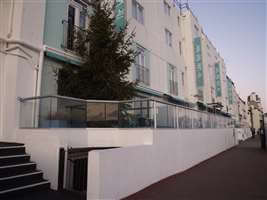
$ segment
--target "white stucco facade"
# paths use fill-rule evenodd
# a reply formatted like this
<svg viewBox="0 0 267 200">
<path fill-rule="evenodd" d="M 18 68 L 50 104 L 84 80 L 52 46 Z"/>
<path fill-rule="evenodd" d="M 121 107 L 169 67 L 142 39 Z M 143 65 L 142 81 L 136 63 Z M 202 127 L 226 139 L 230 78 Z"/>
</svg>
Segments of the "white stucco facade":
<svg viewBox="0 0 267 200">
<path fill-rule="evenodd" d="M 185 100 L 185 81 L 182 80 L 185 72 L 185 64 L 183 54 L 183 47 L 181 44 L 182 51 L 179 50 L 179 43 L 182 44 L 182 26 L 178 21 L 181 17 L 179 10 L 173 6 L 172 1 L 169 0 L 165 1 L 148 1 L 142 0 L 138 1 L 143 8 L 144 18 L 144 22 L 143 24 L 137 21 L 133 16 L 133 6 L 132 1 L 126 1 L 126 12 L 127 20 L 130 22 L 129 31 L 134 30 L 136 33 L 135 42 L 148 51 L 149 66 L 150 72 L 150 86 L 145 86 L 154 90 L 174 96 Z M 176 69 L 176 74 L 175 74 L 178 86 L 178 95 L 171 94 L 168 90 L 168 64 L 173 65 Z M 166 43 L 165 30 L 168 30 L 172 35 L 171 47 Z M 164 2 L 170 6 L 170 15 L 166 14 L 164 11 Z M 134 68 L 129 78 L 133 78 Z"/>
<path fill-rule="evenodd" d="M 0 1 L 0 11 L 1 15 L 0 22 L 1 27 L 0 30 L 0 55 L 1 53 L 0 78 L 1 85 L 0 94 L 0 122 L 1 126 L 0 131 L 0 139 L 3 140 L 14 141 L 15 139 L 14 131 L 18 126 L 18 118 L 19 108 L 18 97 L 36 96 L 38 92 L 38 84 L 40 61 L 40 57 L 42 50 L 44 19 L 45 6 L 43 1 L 39 0 L 35 1 L 30 1 L 25 0 L 21 1 Z"/>
<path fill-rule="evenodd" d="M 184 56 L 186 65 L 186 69 L 187 91 L 186 97 L 189 101 L 194 102 L 200 101 L 205 104 L 216 103 L 221 103 L 223 106 L 222 111 L 227 112 L 228 103 L 227 98 L 228 96 L 227 91 L 226 72 L 226 68 L 224 60 L 221 56 L 216 48 L 205 33 L 200 23 L 197 18 L 190 9 L 185 9 L 187 10 L 183 10 L 183 15 L 182 22 L 183 26 L 182 31 L 184 39 L 184 50 L 185 52 Z M 201 70 L 203 81 L 202 85 L 198 87 L 197 78 L 197 72 L 195 60 L 195 41 L 198 37 L 200 41 L 200 45 L 202 69 Z M 216 72 L 215 67 L 216 64 L 218 64 L 218 68 L 217 72 Z M 216 78 L 218 79 L 216 86 Z M 201 92 L 197 91 L 201 89 Z M 218 74 L 216 77 L 216 73 Z"/>
</svg>

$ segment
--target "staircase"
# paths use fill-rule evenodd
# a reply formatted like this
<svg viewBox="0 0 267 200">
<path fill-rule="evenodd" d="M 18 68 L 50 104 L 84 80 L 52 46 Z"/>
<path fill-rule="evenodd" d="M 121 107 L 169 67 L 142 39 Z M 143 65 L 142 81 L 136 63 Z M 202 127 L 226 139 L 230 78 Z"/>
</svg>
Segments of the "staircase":
<svg viewBox="0 0 267 200">
<path fill-rule="evenodd" d="M 23 144 L 13 143 L 6 143 L 0 142 L 0 198 L 8 196 L 15 194 L 19 194 L 27 192 L 46 189 L 50 188 L 50 183 L 43 179 L 43 173 L 36 169 L 36 163 L 30 161 L 30 155 L 25 154 L 25 147 Z"/>
</svg>

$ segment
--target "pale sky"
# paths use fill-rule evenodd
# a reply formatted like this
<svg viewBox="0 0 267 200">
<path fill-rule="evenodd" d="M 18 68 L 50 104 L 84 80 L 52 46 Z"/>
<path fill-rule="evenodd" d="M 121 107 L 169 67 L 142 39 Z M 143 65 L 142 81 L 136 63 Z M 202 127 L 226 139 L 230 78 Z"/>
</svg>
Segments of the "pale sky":
<svg viewBox="0 0 267 200">
<path fill-rule="evenodd" d="M 266 38 L 267 30 L 266 22 L 267 22 L 266 12 L 267 8 L 267 0 L 189 0 L 189 4 L 194 13 L 198 18 L 200 23 L 203 27 L 204 32 L 208 35 L 209 38 L 216 47 L 226 62 L 227 72 L 230 78 L 234 81 L 237 91 L 243 100 L 247 100 L 247 96 L 254 91 L 261 97 L 266 113 L 267 111 L 267 70 L 266 66 L 267 60 L 266 50 L 267 42 Z"/>
</svg>

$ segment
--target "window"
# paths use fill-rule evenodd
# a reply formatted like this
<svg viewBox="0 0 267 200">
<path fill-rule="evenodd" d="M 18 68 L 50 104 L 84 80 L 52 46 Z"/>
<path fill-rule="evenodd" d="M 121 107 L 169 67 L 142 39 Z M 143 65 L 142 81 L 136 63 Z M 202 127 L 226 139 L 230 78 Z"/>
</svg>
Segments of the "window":
<svg viewBox="0 0 267 200">
<path fill-rule="evenodd" d="M 179 42 L 179 52 L 181 56 L 182 54 L 182 44 L 180 40 Z"/>
<path fill-rule="evenodd" d="M 172 45 L 172 34 L 169 30 L 165 29 L 165 32 L 166 44 L 171 47 Z"/>
<path fill-rule="evenodd" d="M 169 4 L 165 1 L 164 2 L 164 13 L 169 16 L 170 16 L 171 8 Z"/>
<path fill-rule="evenodd" d="M 180 25 L 180 16 L 177 17 L 178 25 L 179 27 Z"/>
<path fill-rule="evenodd" d="M 74 25 L 81 28 L 86 28 L 87 16 L 87 5 L 79 3 L 73 0 L 71 0 L 69 5 L 68 14 L 68 20 L 69 24 Z"/>
<path fill-rule="evenodd" d="M 195 30 L 198 32 L 199 30 L 200 29 L 196 26 L 198 25 L 194 25 Z"/>
<path fill-rule="evenodd" d="M 136 80 L 140 83 L 147 85 L 151 84 L 150 83 L 150 79 L 149 74 L 150 73 L 148 63 L 148 51 L 141 47 L 137 47 L 138 56 L 136 56 L 135 60 L 135 64 Z"/>
<path fill-rule="evenodd" d="M 185 83 L 184 76 L 184 72 L 182 72 L 181 76 L 182 74 L 182 84 L 184 87 Z"/>
<path fill-rule="evenodd" d="M 75 50 L 73 49 L 74 45 L 74 37 L 75 39 L 74 33 L 80 30 L 82 30 L 86 28 L 88 20 L 89 20 L 87 16 L 87 5 L 79 3 L 73 0 L 70 0 L 70 2 L 68 6 L 68 19 L 67 21 L 63 21 L 63 36 L 62 47 L 67 49 L 70 50 Z"/>
<path fill-rule="evenodd" d="M 87 11 L 84 7 L 80 12 L 80 17 L 79 22 L 80 28 L 85 29 L 86 27 L 86 19 Z"/>
<path fill-rule="evenodd" d="M 139 23 L 144 24 L 144 9 L 136 0 L 132 0 L 132 14 L 133 16 Z"/>
<path fill-rule="evenodd" d="M 178 90 L 177 75 L 177 71 L 176 67 L 170 64 L 168 64 L 168 92 L 173 95 L 177 96 L 178 94 Z"/>
</svg>

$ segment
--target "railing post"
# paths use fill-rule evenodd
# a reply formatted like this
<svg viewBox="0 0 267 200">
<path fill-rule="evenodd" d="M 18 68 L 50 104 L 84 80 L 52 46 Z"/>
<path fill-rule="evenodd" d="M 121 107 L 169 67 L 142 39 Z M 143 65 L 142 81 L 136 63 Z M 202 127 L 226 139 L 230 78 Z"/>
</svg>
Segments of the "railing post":
<svg viewBox="0 0 267 200">
<path fill-rule="evenodd" d="M 153 107 L 154 121 L 154 129 L 158 128 L 157 127 L 157 122 L 156 109 L 156 103 L 158 102 L 154 101 L 153 102 Z"/>
<path fill-rule="evenodd" d="M 176 128 L 179 128 L 179 118 L 178 107 L 176 105 L 175 109 L 176 107 L 175 111 L 176 109 Z"/>
<path fill-rule="evenodd" d="M 52 123 L 51 119 L 52 121 L 52 97 L 50 97 L 50 107 L 49 120 L 49 128 L 51 128 Z"/>
</svg>

